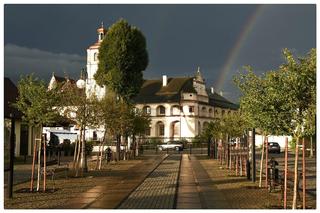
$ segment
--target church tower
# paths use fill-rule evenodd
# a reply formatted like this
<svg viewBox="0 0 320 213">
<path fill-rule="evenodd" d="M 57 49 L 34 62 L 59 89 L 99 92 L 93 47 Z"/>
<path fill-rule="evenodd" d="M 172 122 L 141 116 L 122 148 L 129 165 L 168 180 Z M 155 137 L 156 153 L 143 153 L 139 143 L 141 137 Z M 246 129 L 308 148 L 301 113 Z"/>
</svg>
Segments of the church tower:
<svg viewBox="0 0 320 213">
<path fill-rule="evenodd" d="M 200 71 L 200 67 L 198 67 L 198 69 L 193 80 L 193 85 L 196 91 L 197 91 L 198 101 L 206 102 L 207 103 L 209 102 L 208 95 L 206 91 L 205 84 L 205 82 Z"/>
<path fill-rule="evenodd" d="M 100 25 L 102 26 L 97 29 L 97 33 L 98 37 L 97 41 L 87 49 L 87 71 L 86 94 L 89 96 L 95 93 L 99 99 L 103 97 L 105 93 L 105 88 L 97 85 L 95 80 L 94 79 L 94 75 L 98 69 L 98 65 L 99 61 L 98 60 L 99 48 L 102 41 L 106 35 L 106 30 L 103 25 L 103 23 Z"/>
</svg>

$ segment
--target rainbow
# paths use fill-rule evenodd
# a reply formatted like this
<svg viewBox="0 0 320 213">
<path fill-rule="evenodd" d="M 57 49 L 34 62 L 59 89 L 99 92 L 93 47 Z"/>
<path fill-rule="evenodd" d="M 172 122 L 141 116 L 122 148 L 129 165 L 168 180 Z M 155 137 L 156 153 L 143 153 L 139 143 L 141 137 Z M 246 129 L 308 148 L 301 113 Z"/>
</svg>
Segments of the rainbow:
<svg viewBox="0 0 320 213">
<path fill-rule="evenodd" d="M 216 82 L 215 86 L 219 92 L 221 90 L 225 82 L 226 77 L 227 77 L 231 70 L 232 66 L 237 58 L 249 35 L 255 26 L 266 7 L 266 5 L 259 5 L 253 13 L 248 19 L 245 24 L 236 41 L 235 44 L 229 53 L 228 57 L 221 70 L 219 73 L 220 73 L 218 80 Z"/>
</svg>

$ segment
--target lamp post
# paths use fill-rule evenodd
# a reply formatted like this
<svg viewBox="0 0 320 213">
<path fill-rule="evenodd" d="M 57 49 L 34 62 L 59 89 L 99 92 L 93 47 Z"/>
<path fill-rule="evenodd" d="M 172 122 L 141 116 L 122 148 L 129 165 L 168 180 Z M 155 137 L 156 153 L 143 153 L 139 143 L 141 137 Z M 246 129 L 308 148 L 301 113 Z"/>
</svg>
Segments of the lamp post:
<svg viewBox="0 0 320 213">
<path fill-rule="evenodd" d="M 81 124 L 80 130 L 83 131 L 82 138 L 81 155 L 80 166 L 82 173 L 87 172 L 87 162 L 85 148 L 86 143 L 85 140 L 85 131 L 86 125 Z M 77 87 L 82 90 L 84 94 L 82 94 L 80 95 L 84 95 L 85 100 L 85 104 L 82 107 L 86 108 L 84 110 L 85 115 L 84 116 L 84 117 L 88 116 L 86 115 L 87 111 L 86 106 L 87 102 L 86 91 L 86 82 L 83 78 L 83 74 L 81 70 L 81 75 L 79 80 L 76 83 Z"/>
</svg>

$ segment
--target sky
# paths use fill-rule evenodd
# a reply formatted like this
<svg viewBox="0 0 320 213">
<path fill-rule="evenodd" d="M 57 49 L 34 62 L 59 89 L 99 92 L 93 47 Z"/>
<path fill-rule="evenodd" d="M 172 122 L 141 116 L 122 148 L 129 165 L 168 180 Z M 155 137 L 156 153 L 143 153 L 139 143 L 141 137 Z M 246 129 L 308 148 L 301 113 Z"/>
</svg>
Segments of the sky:
<svg viewBox="0 0 320 213">
<path fill-rule="evenodd" d="M 21 75 L 33 73 L 41 79 L 48 81 L 54 73 L 61 76 L 67 75 L 76 80 L 80 78 L 80 70 L 86 66 L 86 49 L 97 40 L 96 29 L 101 26 L 102 21 L 106 29 L 122 17 L 131 24 L 139 28 L 146 37 L 149 60 L 149 64 L 144 73 L 144 79 L 160 79 L 163 74 L 169 77 L 186 76 L 193 76 L 199 67 L 208 87 L 213 87 L 218 92 L 222 91 L 225 98 L 237 103 L 241 94 L 232 81 L 233 77 L 239 74 L 243 66 L 250 65 L 258 75 L 276 69 L 284 62 L 281 52 L 283 48 L 288 48 L 297 56 L 303 56 L 312 48 L 316 48 L 316 5 L 293 4 L 281 5 L 216 4 L 198 5 L 127 5 L 103 4 L 97 5 L 89 4 L 39 5 L 5 4 L 4 9 L 4 76 L 17 83 Z"/>
</svg>

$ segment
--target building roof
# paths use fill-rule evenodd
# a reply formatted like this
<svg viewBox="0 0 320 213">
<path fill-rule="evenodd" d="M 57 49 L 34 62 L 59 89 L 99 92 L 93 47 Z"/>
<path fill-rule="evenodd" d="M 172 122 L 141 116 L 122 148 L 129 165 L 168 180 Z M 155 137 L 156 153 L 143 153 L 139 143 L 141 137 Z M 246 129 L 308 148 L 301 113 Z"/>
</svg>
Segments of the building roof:
<svg viewBox="0 0 320 213">
<path fill-rule="evenodd" d="M 10 114 L 13 114 L 14 118 L 19 119 L 22 117 L 22 113 L 19 110 L 12 106 L 13 103 L 15 103 L 18 97 L 18 90 L 14 83 L 8 78 L 5 77 L 4 80 L 4 117 L 6 118 L 10 118 Z"/>
<path fill-rule="evenodd" d="M 211 90 L 207 90 L 207 92 L 209 96 L 209 104 L 215 107 L 226 108 L 235 110 L 239 109 L 239 106 L 231 102 L 222 96 L 218 94 L 215 91 L 213 94 L 209 91 Z"/>
<path fill-rule="evenodd" d="M 175 78 L 168 78 L 167 86 L 162 86 L 162 80 L 145 80 L 138 95 L 134 99 L 135 103 L 145 104 L 156 103 L 162 103 L 179 102 L 181 99 L 181 93 L 197 93 L 193 85 L 193 77 L 177 77 Z M 239 107 L 218 94 L 216 93 L 212 94 L 209 90 L 207 92 L 209 96 L 209 105 L 217 107 L 233 109 L 238 109 Z"/>
<path fill-rule="evenodd" d="M 192 78 L 184 77 L 180 77 L 178 78 L 168 78 L 167 85 L 168 86 L 162 86 L 162 80 L 144 80 L 144 82 L 138 95 L 134 98 L 134 102 L 137 103 L 151 103 L 174 102 L 179 102 L 181 96 L 181 92 L 185 92 L 196 93 L 196 92 L 192 85 Z"/>
</svg>

